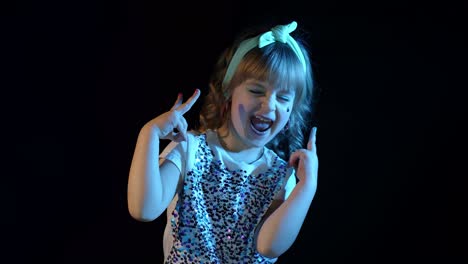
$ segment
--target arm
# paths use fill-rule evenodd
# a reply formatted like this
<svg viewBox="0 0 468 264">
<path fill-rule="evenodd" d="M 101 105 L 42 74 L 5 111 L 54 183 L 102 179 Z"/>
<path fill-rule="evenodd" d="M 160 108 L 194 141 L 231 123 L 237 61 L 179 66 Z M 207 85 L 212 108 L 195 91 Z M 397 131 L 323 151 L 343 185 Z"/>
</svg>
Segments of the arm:
<svg viewBox="0 0 468 264">
<path fill-rule="evenodd" d="M 145 125 L 140 132 L 135 149 L 130 169 L 128 184 L 128 206 L 130 215 L 134 218 L 140 221 L 151 221 L 157 218 L 165 210 L 176 191 L 177 184 L 179 177 L 173 177 L 180 174 L 177 167 L 171 162 L 161 160 L 161 167 L 158 166 L 159 162 L 159 138 L 156 131 L 151 127 Z"/>
<path fill-rule="evenodd" d="M 296 169 L 297 174 L 299 181 L 286 201 L 275 201 L 272 205 L 267 213 L 258 233 L 257 240 L 257 249 L 259 253 L 267 257 L 274 258 L 279 256 L 289 249 L 295 240 L 307 215 L 308 210 L 311 204 L 316 191 L 317 185 L 318 159 L 316 153 L 315 141 L 316 137 L 316 129 L 314 128 L 311 132 L 307 149 L 298 150 L 291 155 L 290 162 Z"/>
<path fill-rule="evenodd" d="M 192 106 L 199 96 L 199 89 L 192 96 L 185 104 L 181 103 L 182 97 L 180 94 L 171 110 L 157 117 L 144 125 L 139 134 L 135 148 L 130 169 L 128 181 L 127 198 L 129 212 L 132 217 L 141 221 L 152 221 L 161 215 L 167 207 L 175 194 L 180 177 L 180 171 L 173 163 L 165 160 L 159 161 L 159 139 L 168 139 L 180 142 L 186 139 L 187 123 L 183 116 Z M 174 128 L 178 130 L 178 133 L 174 132 Z"/>
</svg>

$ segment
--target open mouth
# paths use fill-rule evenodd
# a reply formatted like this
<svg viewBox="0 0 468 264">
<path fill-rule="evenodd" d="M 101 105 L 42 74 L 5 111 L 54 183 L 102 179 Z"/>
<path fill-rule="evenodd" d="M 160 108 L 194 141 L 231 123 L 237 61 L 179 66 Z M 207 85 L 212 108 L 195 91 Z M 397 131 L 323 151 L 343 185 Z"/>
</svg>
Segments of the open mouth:
<svg viewBox="0 0 468 264">
<path fill-rule="evenodd" d="M 251 121 L 251 126 L 256 132 L 260 133 L 264 133 L 269 129 L 270 129 L 273 124 L 273 120 L 264 117 L 258 116 L 253 116 L 250 121 Z"/>
</svg>

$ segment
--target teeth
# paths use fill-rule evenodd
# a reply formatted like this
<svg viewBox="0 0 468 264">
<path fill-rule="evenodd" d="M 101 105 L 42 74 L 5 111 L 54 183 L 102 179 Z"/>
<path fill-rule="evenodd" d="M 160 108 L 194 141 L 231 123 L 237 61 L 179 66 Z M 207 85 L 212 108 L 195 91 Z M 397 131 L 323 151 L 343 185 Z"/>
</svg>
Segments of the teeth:
<svg viewBox="0 0 468 264">
<path fill-rule="evenodd" d="M 251 123 L 254 129 L 260 132 L 264 132 L 270 128 L 272 127 L 273 121 L 270 119 L 259 116 L 254 116 L 251 121 Z"/>
<path fill-rule="evenodd" d="M 256 118 L 263 122 L 269 122 L 272 120 L 264 118 L 260 116 L 256 116 Z"/>
</svg>

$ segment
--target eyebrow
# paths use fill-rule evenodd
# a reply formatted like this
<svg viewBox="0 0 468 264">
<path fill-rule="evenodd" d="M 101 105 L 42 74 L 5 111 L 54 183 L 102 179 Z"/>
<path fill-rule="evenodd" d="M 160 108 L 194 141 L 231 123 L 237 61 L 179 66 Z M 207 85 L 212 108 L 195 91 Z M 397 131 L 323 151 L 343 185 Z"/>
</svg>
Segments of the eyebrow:
<svg viewBox="0 0 468 264">
<path fill-rule="evenodd" d="M 253 85 L 259 88 L 265 89 L 269 89 L 270 86 L 262 82 L 256 81 L 248 81 L 244 84 L 249 85 Z M 295 90 L 294 89 L 284 88 L 274 88 L 274 87 L 270 89 L 276 90 L 279 93 L 287 95 L 293 95 L 295 94 Z"/>
<path fill-rule="evenodd" d="M 248 79 L 250 80 L 245 81 L 245 84 L 251 84 L 260 86 L 266 88 L 264 87 L 269 87 L 267 86 L 269 85 L 264 82 L 258 80 L 252 79 Z"/>
<path fill-rule="evenodd" d="M 255 85 L 260 87 L 264 89 L 266 89 L 271 86 L 268 83 L 254 79 L 249 79 L 244 83 L 247 85 Z M 275 89 L 279 92 L 290 95 L 295 94 L 295 89 L 285 88 L 272 88 Z"/>
</svg>

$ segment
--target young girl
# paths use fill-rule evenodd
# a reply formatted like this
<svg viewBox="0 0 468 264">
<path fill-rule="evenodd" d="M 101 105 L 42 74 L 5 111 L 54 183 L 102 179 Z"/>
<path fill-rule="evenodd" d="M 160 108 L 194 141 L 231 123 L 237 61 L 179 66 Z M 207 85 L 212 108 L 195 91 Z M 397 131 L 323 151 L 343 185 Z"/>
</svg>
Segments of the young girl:
<svg viewBox="0 0 468 264">
<path fill-rule="evenodd" d="M 131 216 L 139 221 L 152 221 L 167 210 L 167 223 L 163 239 L 165 263 L 274 263 L 294 242 L 300 230 L 316 191 L 317 183 L 318 161 L 315 144 L 316 132 L 315 126 L 306 139 L 303 133 L 307 128 L 311 111 L 313 81 L 308 52 L 298 38 L 292 38 L 298 23 L 294 22 L 287 25 L 279 25 L 268 30 L 242 36 L 236 43 L 221 56 L 210 82 L 210 88 L 200 115 L 200 126 L 197 131 L 188 131 L 188 125 L 183 116 L 193 105 L 201 94 L 198 88 L 185 103 L 180 93 L 172 109 L 144 125 L 139 134 L 130 170 L 128 184 L 128 205 Z M 159 142 L 162 138 L 172 140 L 160 154 Z"/>
</svg>

